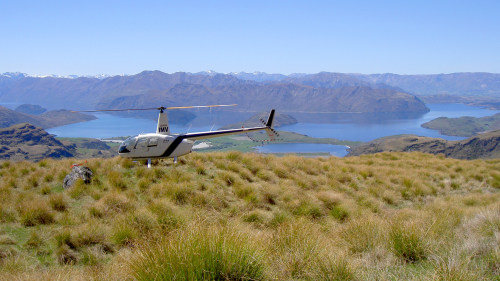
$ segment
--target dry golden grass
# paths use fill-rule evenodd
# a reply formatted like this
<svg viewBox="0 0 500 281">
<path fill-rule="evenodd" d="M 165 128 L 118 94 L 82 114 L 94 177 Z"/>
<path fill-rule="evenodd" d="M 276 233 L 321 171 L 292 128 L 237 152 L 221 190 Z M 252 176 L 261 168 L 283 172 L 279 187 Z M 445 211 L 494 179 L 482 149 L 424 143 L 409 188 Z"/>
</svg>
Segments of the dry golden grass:
<svg viewBox="0 0 500 281">
<path fill-rule="evenodd" d="M 500 274 L 500 160 L 483 160 L 465 161 L 418 153 L 388 153 L 348 158 L 304 158 L 296 156 L 279 157 L 235 152 L 222 153 L 190 154 L 175 166 L 170 160 L 160 161 L 152 170 L 126 159 L 88 159 L 88 165 L 96 175 L 90 184 L 79 182 L 67 190 L 62 190 L 62 180 L 75 160 L 44 160 L 37 163 L 0 161 L 0 280 L 149 280 L 158 274 L 171 279 L 164 265 L 180 279 L 190 276 L 207 279 L 316 280 L 495 280 Z M 151 268 L 147 273 L 142 265 Z"/>
</svg>

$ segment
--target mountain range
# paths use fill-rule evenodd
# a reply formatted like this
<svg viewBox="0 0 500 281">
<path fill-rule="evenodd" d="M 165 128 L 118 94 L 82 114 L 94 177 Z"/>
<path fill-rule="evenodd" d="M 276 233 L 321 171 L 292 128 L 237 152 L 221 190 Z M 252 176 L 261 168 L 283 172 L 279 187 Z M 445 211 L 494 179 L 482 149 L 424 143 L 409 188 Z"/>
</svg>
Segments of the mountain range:
<svg viewBox="0 0 500 281">
<path fill-rule="evenodd" d="M 115 76 L 103 79 L 84 77 L 73 78 L 33 77 L 22 75 L 0 75 L 0 102 L 37 104 L 50 109 L 59 108 L 82 109 L 106 108 L 147 107 L 163 105 L 171 106 L 228 103 L 238 103 L 240 111 L 255 111 L 266 110 L 272 107 L 285 111 L 330 112 L 424 112 L 428 111 L 422 101 L 403 90 L 396 87 L 371 83 L 347 74 L 323 73 L 312 75 L 293 75 L 287 76 L 260 74 L 260 79 L 249 79 L 257 74 L 233 75 L 214 73 L 206 73 L 194 74 L 181 72 L 169 74 L 158 71 L 145 71 L 135 75 L 125 76 Z"/>
<path fill-rule="evenodd" d="M 37 104 L 50 109 L 60 108 L 81 109 L 140 107 L 155 107 L 161 105 L 176 106 L 224 103 L 239 103 L 238 111 L 260 111 L 275 107 L 282 111 L 295 112 L 301 111 L 312 112 L 424 112 L 428 110 L 420 99 L 428 101 L 458 102 L 475 103 L 484 106 L 496 106 L 495 102 L 500 96 L 500 74 L 488 73 L 462 73 L 419 75 L 377 74 L 360 74 L 324 72 L 313 74 L 269 74 L 261 72 L 248 73 L 242 72 L 223 74 L 212 71 L 194 73 L 180 72 L 169 74 L 159 71 L 144 71 L 135 75 L 103 76 L 91 77 L 31 76 L 20 73 L 8 73 L 0 74 L 0 103 L 24 103 Z"/>
<path fill-rule="evenodd" d="M 266 81 L 268 82 L 285 81 L 318 87 L 330 87 L 333 85 L 352 84 L 379 87 L 391 87 L 400 89 L 418 96 L 444 95 L 459 96 L 472 96 L 476 95 L 489 96 L 500 96 L 500 74 L 479 72 L 468 72 L 443 74 L 402 75 L 389 73 L 379 74 L 360 74 L 340 73 L 322 72 L 315 74 L 291 74 L 287 76 L 279 74 L 268 74 L 260 72 L 252 73 L 241 73 L 230 73 L 241 79 L 257 81 Z"/>
</svg>

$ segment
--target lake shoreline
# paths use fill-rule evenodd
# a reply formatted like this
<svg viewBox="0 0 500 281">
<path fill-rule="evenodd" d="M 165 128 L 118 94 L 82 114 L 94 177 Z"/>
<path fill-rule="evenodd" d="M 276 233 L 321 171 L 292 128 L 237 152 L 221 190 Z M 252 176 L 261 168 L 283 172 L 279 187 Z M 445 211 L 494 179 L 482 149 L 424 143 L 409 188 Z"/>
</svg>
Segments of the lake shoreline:
<svg viewBox="0 0 500 281">
<path fill-rule="evenodd" d="M 296 113 L 292 115 L 298 119 L 299 123 L 278 128 L 279 131 L 291 131 L 301 135 L 315 139 L 346 140 L 342 143 L 338 142 L 317 141 L 323 143 L 348 145 L 352 142 L 367 142 L 381 137 L 404 134 L 411 134 L 439 138 L 447 140 L 462 140 L 464 137 L 455 137 L 443 135 L 434 130 L 422 128 L 421 124 L 442 116 L 452 118 L 466 115 L 477 117 L 489 116 L 499 112 L 492 110 L 460 104 L 426 104 L 431 109 L 427 113 L 416 116 L 409 114 L 330 114 Z M 89 137 L 101 139 L 111 139 L 117 136 L 128 136 L 151 132 L 156 129 L 156 121 L 147 119 L 127 118 L 106 114 L 99 113 L 96 120 L 53 128 L 46 130 L 51 134 L 61 137 Z M 209 131 L 227 124 L 230 119 L 232 123 L 248 119 L 248 113 L 240 113 L 220 111 L 212 113 L 197 111 L 197 117 L 192 123 L 183 125 L 171 124 L 171 130 L 175 133 L 181 133 L 203 131 Z M 252 151 L 255 144 L 249 143 L 242 151 Z M 291 140 L 295 143 L 310 143 L 313 141 Z M 293 153 L 310 153 L 311 151 L 295 151 Z"/>
</svg>

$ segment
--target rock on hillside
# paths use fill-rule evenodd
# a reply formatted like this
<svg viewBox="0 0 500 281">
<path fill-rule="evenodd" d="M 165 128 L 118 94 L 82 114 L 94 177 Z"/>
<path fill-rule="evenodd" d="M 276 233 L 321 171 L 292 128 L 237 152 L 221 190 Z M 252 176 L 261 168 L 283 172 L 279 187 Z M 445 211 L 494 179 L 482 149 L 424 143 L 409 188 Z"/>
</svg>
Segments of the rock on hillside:
<svg viewBox="0 0 500 281">
<path fill-rule="evenodd" d="M 25 160 L 40 160 L 46 158 L 51 158 L 74 157 L 73 153 L 65 146 L 51 135 L 46 132 L 41 128 L 32 125 L 27 123 L 22 123 L 6 128 L 0 129 L 0 159 Z"/>
<path fill-rule="evenodd" d="M 407 152 L 412 151 L 416 151 L 434 154 L 443 154 L 448 157 L 460 159 L 500 158 L 500 130 L 482 134 L 460 141 L 448 141 L 437 138 L 424 137 L 413 135 L 402 135 L 380 138 L 366 144 L 352 148 L 348 156 L 358 156 L 364 154 L 370 154 L 387 151 Z"/>
</svg>

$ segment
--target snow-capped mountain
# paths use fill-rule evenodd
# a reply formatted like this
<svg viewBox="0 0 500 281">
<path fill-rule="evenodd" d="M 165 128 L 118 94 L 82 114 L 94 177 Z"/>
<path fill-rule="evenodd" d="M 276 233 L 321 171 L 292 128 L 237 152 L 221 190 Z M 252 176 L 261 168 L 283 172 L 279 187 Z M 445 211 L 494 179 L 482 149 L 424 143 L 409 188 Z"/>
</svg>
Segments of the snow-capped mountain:
<svg viewBox="0 0 500 281">
<path fill-rule="evenodd" d="M 83 77 L 88 78 L 92 78 L 103 79 L 115 76 L 128 76 L 124 74 L 122 75 L 110 75 L 106 74 L 88 75 L 82 75 L 84 76 L 76 75 L 59 75 L 51 74 L 45 75 L 33 74 L 29 74 L 18 72 L 6 72 L 1 74 L 0 75 L 1 76 L 6 77 L 14 79 L 19 79 L 28 77 L 41 78 L 58 78 L 75 79 Z"/>
</svg>

